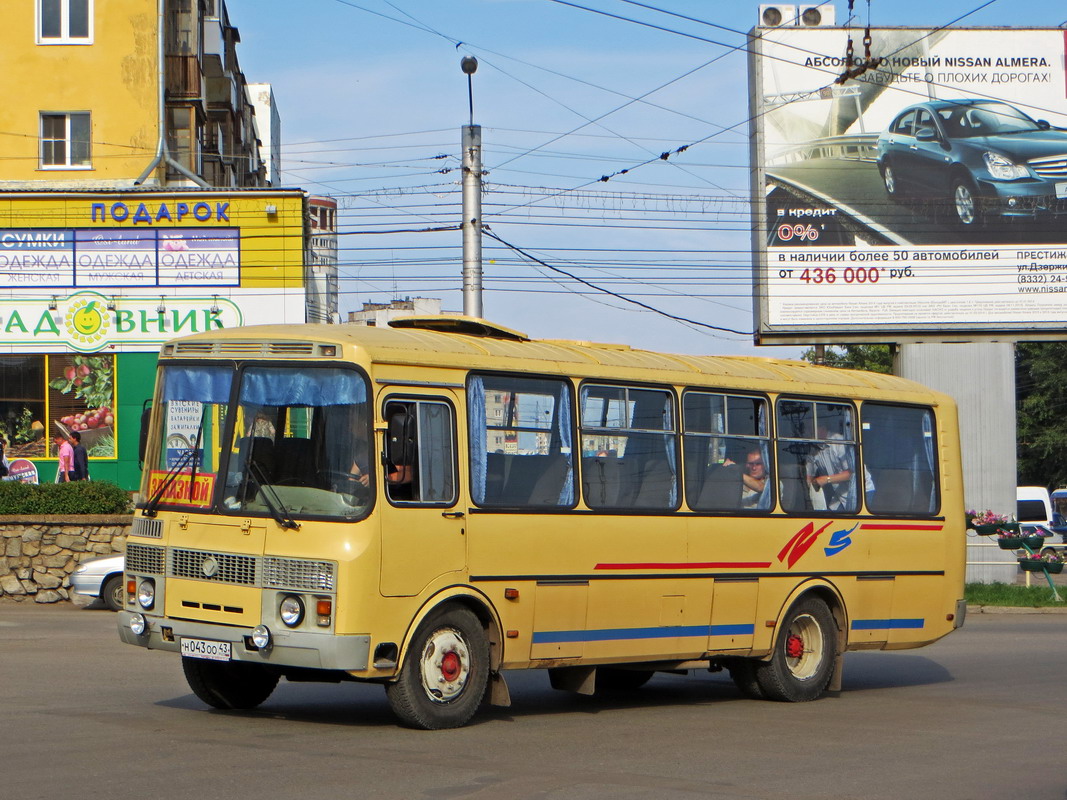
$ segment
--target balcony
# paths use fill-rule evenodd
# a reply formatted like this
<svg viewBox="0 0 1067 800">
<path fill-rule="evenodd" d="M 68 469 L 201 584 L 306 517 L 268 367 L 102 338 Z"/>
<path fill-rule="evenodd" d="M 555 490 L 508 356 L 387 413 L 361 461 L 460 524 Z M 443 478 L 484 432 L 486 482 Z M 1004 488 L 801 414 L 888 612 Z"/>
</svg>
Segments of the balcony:
<svg viewBox="0 0 1067 800">
<path fill-rule="evenodd" d="M 166 89 L 169 98 L 178 99 L 191 99 L 203 97 L 203 78 L 199 62 L 195 56 L 175 55 L 166 55 Z"/>
<path fill-rule="evenodd" d="M 216 17 L 204 17 L 203 22 L 203 45 L 204 59 L 203 70 L 206 78 L 222 77 L 225 73 L 226 45 L 226 39 L 222 22 Z"/>
</svg>

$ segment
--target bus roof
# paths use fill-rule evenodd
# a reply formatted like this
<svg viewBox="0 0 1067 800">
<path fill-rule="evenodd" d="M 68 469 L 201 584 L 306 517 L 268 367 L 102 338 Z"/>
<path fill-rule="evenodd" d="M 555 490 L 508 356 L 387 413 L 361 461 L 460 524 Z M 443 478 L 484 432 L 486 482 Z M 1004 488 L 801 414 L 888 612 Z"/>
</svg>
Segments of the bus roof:
<svg viewBox="0 0 1067 800">
<path fill-rule="evenodd" d="M 452 368 L 561 373 L 582 377 L 666 383 L 708 383 L 721 380 L 726 388 L 740 382 L 754 389 L 787 390 L 790 383 L 802 384 L 805 393 L 893 394 L 899 401 L 943 404 L 950 401 L 948 396 L 901 377 L 878 373 L 819 366 L 804 362 L 764 357 L 667 354 L 633 348 L 628 345 L 559 340 L 533 340 L 519 332 L 482 320 L 452 315 L 426 318 L 401 318 L 388 328 L 338 324 L 256 325 L 217 330 L 174 339 L 162 346 L 163 357 L 248 357 L 293 358 L 314 354 L 316 345 L 336 345 L 360 350 L 369 364 L 419 365 Z"/>
</svg>

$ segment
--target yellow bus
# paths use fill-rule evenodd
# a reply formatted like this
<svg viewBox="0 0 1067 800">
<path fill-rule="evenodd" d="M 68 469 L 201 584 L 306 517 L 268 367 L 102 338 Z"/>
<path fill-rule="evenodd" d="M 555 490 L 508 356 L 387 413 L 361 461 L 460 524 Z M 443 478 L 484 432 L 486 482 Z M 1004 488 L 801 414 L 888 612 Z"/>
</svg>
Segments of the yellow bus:
<svg viewBox="0 0 1067 800">
<path fill-rule="evenodd" d="M 268 698 L 280 680 L 381 682 L 396 715 L 407 725 L 430 729 L 463 726 L 483 701 L 509 705 L 505 670 L 547 668 L 553 687 L 586 693 L 637 689 L 657 671 L 727 670 L 743 694 L 772 700 L 805 702 L 841 688 L 843 654 L 849 650 L 914 648 L 940 639 L 964 622 L 965 533 L 956 410 L 951 398 L 901 378 L 763 358 L 666 355 L 617 345 L 537 340 L 482 320 L 459 316 L 395 320 L 390 328 L 316 325 L 244 327 L 177 338 L 163 346 L 146 445 L 142 495 L 126 547 L 126 602 L 118 623 L 123 642 L 180 654 L 188 685 L 201 700 L 216 708 L 253 708 Z"/>
</svg>

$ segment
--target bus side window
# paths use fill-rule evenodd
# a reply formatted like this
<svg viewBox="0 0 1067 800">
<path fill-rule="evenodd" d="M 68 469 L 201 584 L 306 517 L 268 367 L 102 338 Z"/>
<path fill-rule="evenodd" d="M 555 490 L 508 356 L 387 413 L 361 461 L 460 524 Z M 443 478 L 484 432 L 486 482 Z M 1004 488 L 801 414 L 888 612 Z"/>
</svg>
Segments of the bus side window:
<svg viewBox="0 0 1067 800">
<path fill-rule="evenodd" d="M 419 503 L 449 505 L 456 501 L 454 430 L 452 408 L 445 402 L 426 400 L 388 401 L 385 412 L 387 427 L 385 449 L 383 456 L 386 494 L 390 501 L 397 504 Z"/>
<path fill-rule="evenodd" d="M 867 402 L 862 407 L 862 451 L 864 465 L 869 474 L 866 499 L 869 511 L 876 514 L 935 514 L 940 506 L 936 476 L 936 463 L 933 414 L 931 409 Z"/>
<path fill-rule="evenodd" d="M 467 396 L 469 420 L 471 497 L 478 506 L 541 509 L 573 506 L 575 497 L 570 384 L 564 380 L 504 375 L 472 375 L 468 380 Z"/>
<path fill-rule="evenodd" d="M 777 457 L 781 502 L 784 511 L 795 513 L 826 512 L 838 514 L 851 514 L 859 511 L 858 451 L 853 422 L 853 407 L 845 402 L 825 402 L 781 397 L 777 403 Z"/>
<path fill-rule="evenodd" d="M 586 504 L 593 508 L 628 508 L 667 509 L 676 507 L 678 498 L 677 432 L 673 397 L 668 390 L 589 383 L 581 388 L 582 481 Z M 617 461 L 610 457 L 611 452 L 617 454 Z"/>
</svg>

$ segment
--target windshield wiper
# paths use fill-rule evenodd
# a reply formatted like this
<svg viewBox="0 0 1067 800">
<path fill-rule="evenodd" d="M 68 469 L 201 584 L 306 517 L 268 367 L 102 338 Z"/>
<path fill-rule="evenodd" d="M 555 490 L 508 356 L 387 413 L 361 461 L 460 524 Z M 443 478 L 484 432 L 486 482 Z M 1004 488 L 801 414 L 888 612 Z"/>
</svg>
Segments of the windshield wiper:
<svg viewBox="0 0 1067 800">
<path fill-rule="evenodd" d="M 247 464 L 248 470 L 259 484 L 259 493 L 275 521 L 284 529 L 298 530 L 300 527 L 277 493 L 258 463 L 250 458 Z M 267 490 L 275 496 L 272 502 Z"/>
<path fill-rule="evenodd" d="M 167 474 L 157 490 L 142 508 L 143 516 L 154 517 L 166 491 L 185 467 L 194 457 L 196 450 L 191 448 L 183 453 Z"/>
</svg>

